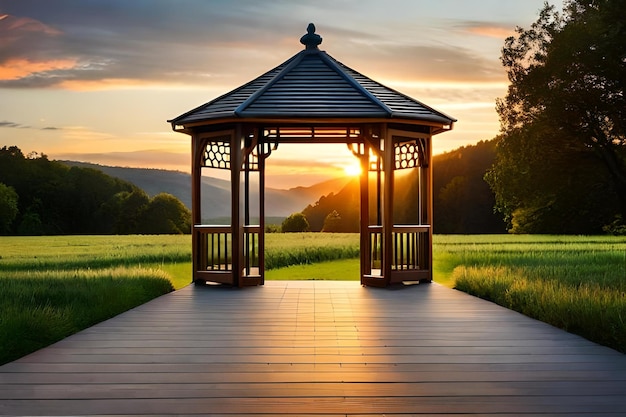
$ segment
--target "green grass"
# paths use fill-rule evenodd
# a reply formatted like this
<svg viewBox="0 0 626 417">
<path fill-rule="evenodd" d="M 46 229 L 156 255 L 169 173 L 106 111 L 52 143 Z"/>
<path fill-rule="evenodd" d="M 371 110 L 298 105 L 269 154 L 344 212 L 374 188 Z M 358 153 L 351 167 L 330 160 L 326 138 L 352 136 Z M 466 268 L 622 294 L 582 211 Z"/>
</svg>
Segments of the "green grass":
<svg viewBox="0 0 626 417">
<path fill-rule="evenodd" d="M 266 269 L 270 270 L 295 265 L 307 265 L 336 260 L 358 258 L 360 253 L 359 235 L 352 233 L 293 233 L 277 234 L 266 234 L 266 256 L 265 261 Z"/>
<path fill-rule="evenodd" d="M 360 264 L 359 259 L 341 259 L 343 260 L 327 261 L 316 264 L 310 264 L 294 265 L 266 271 L 266 280 L 352 280 L 356 281 L 360 280 L 359 272 L 360 270 Z"/>
<path fill-rule="evenodd" d="M 525 236 L 505 235 L 501 236 L 437 236 L 434 246 L 435 270 L 444 283 L 471 294 L 484 298 L 607 346 L 626 353 L 626 239 L 622 237 L 604 236 L 599 237 L 579 236 Z"/>
<path fill-rule="evenodd" d="M 0 271 L 98 269 L 121 266 L 155 265 L 182 262 L 190 262 L 191 256 L 191 239 L 189 235 L 125 235 L 121 236 L 54 236 L 32 237 L 0 237 Z"/>
<path fill-rule="evenodd" d="M 0 322 L 0 364 L 13 360 L 74 333 L 189 283 L 191 268 L 191 242 L 189 236 L 50 236 L 46 237 L 0 237 Z"/>
<path fill-rule="evenodd" d="M 117 268 L 98 270 L 50 271 L 2 271 L 0 301 L 0 364 L 16 359 L 22 356 L 152 299 L 173 290 L 169 277 L 160 270 L 140 268 Z"/>
</svg>

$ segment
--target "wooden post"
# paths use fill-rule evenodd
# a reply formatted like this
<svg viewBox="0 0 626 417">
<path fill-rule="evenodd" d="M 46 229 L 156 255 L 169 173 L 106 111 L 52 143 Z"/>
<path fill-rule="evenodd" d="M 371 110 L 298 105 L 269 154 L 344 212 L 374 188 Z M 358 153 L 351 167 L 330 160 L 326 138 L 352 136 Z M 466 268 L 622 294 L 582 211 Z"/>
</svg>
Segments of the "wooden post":
<svg viewBox="0 0 626 417">
<path fill-rule="evenodd" d="M 265 186 L 265 160 L 267 156 L 266 151 L 266 146 L 271 146 L 265 143 L 265 139 L 263 133 L 263 129 L 259 128 L 257 132 L 257 148 L 258 160 L 259 182 L 259 225 L 258 248 L 258 257 L 260 280 L 261 285 L 264 285 L 265 269 Z"/>
<path fill-rule="evenodd" d="M 241 216 L 241 182 L 242 158 L 242 146 L 243 134 L 241 124 L 237 124 L 235 130 L 231 136 L 230 151 L 231 187 L 231 222 L 232 244 L 231 255 L 233 279 L 233 286 L 243 286 L 242 271 L 241 261 L 243 257 L 243 228 Z"/>
<path fill-rule="evenodd" d="M 369 161 L 370 147 L 367 138 L 363 143 L 363 154 L 359 156 L 361 169 L 360 184 L 360 260 L 361 282 L 363 285 L 365 276 L 371 274 L 371 240 L 369 232 Z"/>
<path fill-rule="evenodd" d="M 433 231 L 433 213 L 434 209 L 433 202 L 433 189 L 432 166 L 432 136 L 429 135 L 427 139 L 424 142 L 424 159 L 426 162 L 426 166 L 423 170 L 424 180 L 425 208 L 426 212 L 424 218 L 425 223 L 429 225 L 428 236 L 428 241 L 425 245 L 426 257 L 428 263 L 427 268 L 429 272 L 429 281 L 432 281 L 433 277 L 433 264 L 432 253 Z"/>
<path fill-rule="evenodd" d="M 194 282 L 199 267 L 203 264 L 200 256 L 206 256 L 205 246 L 196 230 L 196 226 L 201 224 L 201 185 L 202 165 L 201 156 L 203 151 L 201 148 L 204 142 L 200 140 L 197 134 L 192 134 L 191 154 L 192 160 L 191 162 L 192 166 L 191 183 L 192 193 L 192 223 L 191 227 L 192 239 L 192 282 Z"/>
<path fill-rule="evenodd" d="M 383 159 L 383 171 L 384 175 L 383 182 L 383 206 L 382 210 L 383 242 L 383 257 L 382 268 L 385 285 L 389 285 L 391 278 L 393 258 L 393 197 L 394 193 L 393 189 L 394 181 L 395 157 L 393 142 L 393 137 L 385 125 L 383 125 L 382 132 L 384 142 Z"/>
</svg>

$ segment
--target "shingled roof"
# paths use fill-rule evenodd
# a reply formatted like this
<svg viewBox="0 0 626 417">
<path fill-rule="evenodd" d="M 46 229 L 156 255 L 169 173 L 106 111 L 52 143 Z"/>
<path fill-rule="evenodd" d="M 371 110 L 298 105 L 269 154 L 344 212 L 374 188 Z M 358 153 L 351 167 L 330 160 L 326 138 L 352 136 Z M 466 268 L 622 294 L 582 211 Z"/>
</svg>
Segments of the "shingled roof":
<svg viewBox="0 0 626 417">
<path fill-rule="evenodd" d="M 350 118 L 405 119 L 429 122 L 444 125 L 451 125 L 456 120 L 422 103 L 377 82 L 346 66 L 317 48 L 322 39 L 311 30 L 310 24 L 308 34 L 302 37 L 301 42 L 306 45 L 306 49 L 298 53 L 280 65 L 248 83 L 234 90 L 169 121 L 173 126 L 235 118 L 298 119 Z"/>
</svg>

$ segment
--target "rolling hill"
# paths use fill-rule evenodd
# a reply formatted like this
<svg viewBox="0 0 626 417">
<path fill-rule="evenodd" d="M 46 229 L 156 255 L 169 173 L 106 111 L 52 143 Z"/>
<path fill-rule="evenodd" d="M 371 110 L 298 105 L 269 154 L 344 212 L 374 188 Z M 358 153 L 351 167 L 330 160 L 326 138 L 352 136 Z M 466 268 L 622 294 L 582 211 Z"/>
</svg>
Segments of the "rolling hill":
<svg viewBox="0 0 626 417">
<path fill-rule="evenodd" d="M 59 161 L 68 165 L 91 168 L 100 170 L 107 174 L 130 182 L 146 191 L 151 197 L 162 192 L 172 194 L 182 201 L 187 207 L 191 209 L 191 178 L 190 174 L 178 171 L 155 169 L 116 167 L 73 161 Z M 340 191 L 350 180 L 349 178 L 338 178 L 306 187 L 297 187 L 286 190 L 282 189 L 266 188 L 265 208 L 267 222 L 277 221 L 303 209 L 316 201 L 322 196 Z M 230 181 L 206 176 L 203 177 L 201 193 L 202 197 L 203 218 L 205 222 L 222 223 L 226 217 L 230 217 Z M 253 201 L 257 199 L 258 195 L 252 192 L 250 197 Z"/>
</svg>

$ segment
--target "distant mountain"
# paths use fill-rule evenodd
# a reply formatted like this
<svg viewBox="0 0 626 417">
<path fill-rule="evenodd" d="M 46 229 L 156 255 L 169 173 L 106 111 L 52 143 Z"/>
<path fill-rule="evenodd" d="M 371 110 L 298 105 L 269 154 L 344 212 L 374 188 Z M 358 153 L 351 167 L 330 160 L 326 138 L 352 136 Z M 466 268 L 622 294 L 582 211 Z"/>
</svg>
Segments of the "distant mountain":
<svg viewBox="0 0 626 417">
<path fill-rule="evenodd" d="M 111 176 L 125 180 L 132 183 L 146 191 L 151 197 L 162 192 L 172 194 L 182 201 L 187 207 L 191 209 L 191 176 L 187 173 L 176 171 L 157 169 L 114 167 L 88 163 L 71 161 L 59 161 L 68 165 L 98 169 Z M 348 178 L 339 178 L 319 183 L 309 187 L 297 187 L 286 190 L 266 188 L 265 206 L 266 218 L 284 218 L 295 212 L 300 212 L 303 208 L 319 199 L 321 196 L 341 190 L 351 180 Z M 230 216 L 230 182 L 212 177 L 203 176 L 201 194 L 204 221 L 219 222 Z M 258 200 L 258 193 L 251 192 L 252 201 Z"/>
</svg>

